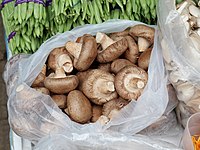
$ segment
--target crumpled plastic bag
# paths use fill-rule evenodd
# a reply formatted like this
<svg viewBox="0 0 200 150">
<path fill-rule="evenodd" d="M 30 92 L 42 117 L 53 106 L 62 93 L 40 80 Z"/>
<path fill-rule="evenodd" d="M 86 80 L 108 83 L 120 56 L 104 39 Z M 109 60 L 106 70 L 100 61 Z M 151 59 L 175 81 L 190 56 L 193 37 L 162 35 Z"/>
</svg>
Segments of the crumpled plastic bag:
<svg viewBox="0 0 200 150">
<path fill-rule="evenodd" d="M 177 109 L 179 121 L 185 127 L 187 121 L 190 116 L 195 113 L 200 111 L 199 107 L 200 103 L 200 65 L 199 67 L 200 59 L 200 54 L 199 49 L 196 48 L 194 44 L 190 38 L 180 14 L 177 12 L 175 4 L 176 0 L 163 0 L 158 2 L 158 22 L 159 28 L 161 33 L 159 34 L 165 65 L 166 69 L 168 70 L 169 80 L 173 85 L 176 90 L 177 96 L 180 101 Z"/>
<path fill-rule="evenodd" d="M 181 148 L 179 148 L 173 144 L 172 144 L 168 142 L 164 141 L 164 138 L 156 139 L 152 136 L 150 137 L 141 135 L 129 136 L 123 134 L 117 133 L 92 133 L 88 134 L 88 133 L 83 134 L 79 133 L 80 134 L 74 133 L 69 135 L 65 135 L 64 133 L 62 134 L 50 135 L 41 139 L 38 144 L 34 147 L 34 150 L 87 150 L 123 150 L 155 150 L 181 150 Z"/>
<path fill-rule="evenodd" d="M 190 150 L 194 149 L 194 146 L 192 140 L 192 136 L 195 135 L 200 135 L 200 113 L 195 113 L 197 114 L 194 114 L 189 118 L 184 132 L 183 139 L 183 144 L 184 150 Z"/>
<path fill-rule="evenodd" d="M 120 111 L 119 115 L 112 119 L 110 122 L 102 126 L 99 122 L 82 125 L 73 121 L 59 109 L 50 96 L 38 92 L 30 87 L 32 83 L 39 73 L 45 63 L 50 52 L 55 48 L 63 46 L 68 40 L 75 41 L 77 37 L 81 36 L 86 33 L 94 35 L 98 32 L 110 33 L 124 30 L 128 27 L 140 24 L 140 22 L 121 20 L 113 20 L 101 24 L 93 25 L 85 25 L 66 32 L 62 34 L 58 34 L 49 39 L 41 45 L 37 52 L 32 55 L 19 55 L 15 56 L 9 60 L 6 66 L 4 74 L 4 79 L 7 87 L 8 103 L 9 124 L 16 133 L 21 136 L 32 141 L 37 141 L 41 138 L 51 133 L 56 133 L 64 131 L 71 133 L 76 133 L 83 130 L 86 133 L 90 133 L 104 131 L 108 129 L 119 132 L 125 133 L 130 135 L 137 133 L 153 123 L 162 116 L 168 104 L 167 83 L 167 78 L 165 72 L 162 55 L 156 30 L 155 36 L 154 47 L 151 56 L 148 74 L 148 82 L 143 93 L 139 98 L 137 102 L 133 101 L 130 103 Z"/>
</svg>

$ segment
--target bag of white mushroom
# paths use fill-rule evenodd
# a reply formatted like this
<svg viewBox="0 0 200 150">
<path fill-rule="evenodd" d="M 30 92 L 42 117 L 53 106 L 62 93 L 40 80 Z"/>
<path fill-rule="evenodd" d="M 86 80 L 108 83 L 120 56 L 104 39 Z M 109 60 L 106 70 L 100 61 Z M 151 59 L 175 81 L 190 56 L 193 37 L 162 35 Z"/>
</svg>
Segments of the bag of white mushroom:
<svg viewBox="0 0 200 150">
<path fill-rule="evenodd" d="M 10 124 L 14 131 L 21 136 L 31 140 L 38 140 L 45 135 L 63 130 L 71 132 L 83 131 L 87 133 L 97 131 L 104 131 L 107 129 L 124 133 L 133 134 L 138 133 L 158 120 L 163 114 L 167 116 L 165 112 L 168 103 L 167 78 L 165 72 L 162 55 L 157 37 L 154 27 L 147 26 L 138 22 L 121 20 L 116 20 L 94 25 L 86 25 L 55 36 L 51 38 L 41 45 L 37 52 L 20 60 L 15 64 L 8 62 L 4 76 L 5 81 L 9 90 L 12 80 L 8 80 L 13 76 L 17 76 L 17 80 L 13 81 L 12 86 L 9 94 L 8 109 Z M 14 70 L 19 70 L 22 72 L 11 72 Z M 173 102 L 173 108 L 177 102 Z M 166 125 L 166 121 L 162 122 Z"/>
<path fill-rule="evenodd" d="M 186 0 L 179 4 L 175 5 L 175 0 L 173 1 L 159 1 L 159 11 L 158 16 L 159 24 L 161 31 L 161 44 L 163 51 L 163 55 L 165 62 L 165 66 L 169 73 L 169 79 L 171 83 L 172 83 L 176 90 L 177 96 L 180 101 L 177 110 L 177 116 L 180 123 L 185 127 L 188 119 L 191 115 L 195 113 L 200 112 L 200 77 L 199 79 L 200 69 L 199 65 L 200 61 L 200 52 L 199 54 L 200 46 L 200 3 L 197 4 L 191 0 Z"/>
</svg>

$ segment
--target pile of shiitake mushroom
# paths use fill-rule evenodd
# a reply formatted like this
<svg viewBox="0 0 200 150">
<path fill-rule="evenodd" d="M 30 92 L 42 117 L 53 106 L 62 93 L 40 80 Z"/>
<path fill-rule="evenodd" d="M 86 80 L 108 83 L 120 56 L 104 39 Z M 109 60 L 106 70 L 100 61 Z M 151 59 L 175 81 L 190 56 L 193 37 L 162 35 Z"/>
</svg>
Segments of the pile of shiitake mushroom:
<svg viewBox="0 0 200 150">
<path fill-rule="evenodd" d="M 127 105 L 132 100 L 137 100 L 142 93 L 144 88 L 147 83 L 148 76 L 147 73 L 149 62 L 154 40 L 154 28 L 144 25 L 134 25 L 136 26 L 130 27 L 123 31 L 107 34 L 98 32 L 95 37 L 89 34 L 86 34 L 80 37 L 75 41 L 68 41 L 64 47 L 56 48 L 50 52 L 47 62 L 31 86 L 41 92 L 50 96 L 58 106 L 65 113 L 74 121 L 82 124 L 92 122 L 100 121 L 100 123 L 106 123 L 118 113 L 120 109 Z"/>
</svg>

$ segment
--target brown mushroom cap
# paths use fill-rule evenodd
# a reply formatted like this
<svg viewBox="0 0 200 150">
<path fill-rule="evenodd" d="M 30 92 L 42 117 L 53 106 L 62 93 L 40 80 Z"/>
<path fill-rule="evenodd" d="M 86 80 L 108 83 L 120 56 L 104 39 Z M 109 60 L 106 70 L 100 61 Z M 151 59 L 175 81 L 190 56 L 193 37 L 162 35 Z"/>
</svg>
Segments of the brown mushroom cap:
<svg viewBox="0 0 200 150">
<path fill-rule="evenodd" d="M 95 105 L 93 106 L 92 107 L 92 115 L 91 122 L 96 122 L 102 114 L 102 106 Z"/>
<path fill-rule="evenodd" d="M 149 49 L 143 52 L 140 56 L 138 60 L 138 66 L 143 69 L 147 71 L 148 69 L 149 64 L 150 60 L 151 53 L 152 49 L 150 47 Z"/>
<path fill-rule="evenodd" d="M 52 53 L 49 54 L 48 61 L 48 67 L 49 67 L 55 71 L 57 68 L 62 67 L 63 67 L 64 70 L 68 73 L 70 73 L 73 69 L 72 60 L 72 56 L 68 53 L 64 47 L 60 47 L 62 48 L 56 48 L 50 52 Z"/>
<path fill-rule="evenodd" d="M 107 63 L 103 64 L 99 64 L 98 69 L 105 70 L 103 71 L 110 72 L 111 70 L 111 63 Z"/>
<path fill-rule="evenodd" d="M 78 88 L 80 91 L 84 91 L 83 90 L 82 86 L 84 81 L 88 75 L 88 73 L 89 73 L 91 69 L 86 70 L 88 71 L 79 72 L 75 75 L 78 77 L 79 83 Z"/>
<path fill-rule="evenodd" d="M 145 25 L 139 24 L 141 25 L 136 25 L 130 28 L 129 34 L 134 37 L 136 36 L 137 37 L 141 37 L 147 39 L 150 43 L 151 45 L 154 41 L 154 39 L 155 29 L 151 27 Z"/>
<path fill-rule="evenodd" d="M 138 67 L 134 66 L 126 66 L 118 72 L 115 78 L 115 87 L 118 94 L 123 98 L 127 100 L 129 100 L 133 99 L 137 100 L 137 99 L 141 94 L 147 82 L 148 76 L 146 72 L 142 69 Z"/>
<path fill-rule="evenodd" d="M 51 97 L 55 103 L 56 103 L 59 108 L 64 109 L 67 107 L 67 96 L 65 95 L 52 95 Z"/>
<path fill-rule="evenodd" d="M 75 57 L 74 60 L 74 67 L 79 71 L 84 71 L 88 69 L 95 59 L 97 55 L 97 44 L 95 38 L 91 35 L 86 35 L 81 38 L 83 38 L 82 45 L 81 43 L 67 42 L 66 44 L 66 48 L 69 52 L 71 54 Z M 80 46 L 74 47 L 76 46 L 73 46 L 78 44 Z"/>
<path fill-rule="evenodd" d="M 48 89 L 44 87 L 35 87 L 34 89 L 37 91 L 47 95 L 50 95 L 50 93 Z"/>
<path fill-rule="evenodd" d="M 83 41 L 84 37 L 89 36 L 90 38 L 91 34 L 83 34 L 85 35 L 81 36 L 76 39 L 76 43 L 83 43 Z"/>
<path fill-rule="evenodd" d="M 113 61 L 111 65 L 111 72 L 115 73 L 116 74 L 123 68 L 130 65 L 135 66 L 137 65 L 135 65 L 131 62 L 129 60 L 123 59 L 117 59 Z"/>
<path fill-rule="evenodd" d="M 126 36 L 126 37 L 128 44 L 128 48 L 125 53 L 125 58 L 129 60 L 130 61 L 135 64 L 137 61 L 139 53 L 139 50 L 137 45 L 134 39 L 130 36 Z"/>
<path fill-rule="evenodd" d="M 124 53 L 128 47 L 128 43 L 126 39 L 127 38 L 123 38 L 120 40 L 115 42 L 109 46 L 105 49 L 101 51 L 100 50 L 97 56 L 97 61 L 101 63 L 105 63 L 110 62 L 116 59 Z"/>
<path fill-rule="evenodd" d="M 130 28 L 128 28 L 123 31 L 118 32 L 114 32 L 108 35 L 112 38 L 113 37 L 120 37 L 120 36 L 124 37 L 130 34 L 129 33 Z"/>
<path fill-rule="evenodd" d="M 73 90 L 78 86 L 79 82 L 78 78 L 74 75 L 72 75 L 66 76 L 63 69 L 56 69 L 56 73 L 55 74 L 51 74 L 44 80 L 44 84 L 47 89 L 48 89 L 52 92 L 58 94 L 62 94 L 67 93 Z"/>
<path fill-rule="evenodd" d="M 44 81 L 46 77 L 46 64 L 45 64 L 42 69 L 41 71 L 34 81 L 31 86 L 34 87 L 43 87 L 44 85 Z"/>
<path fill-rule="evenodd" d="M 102 70 L 98 69 L 94 69 L 89 72 L 89 73 L 86 80 L 83 83 L 83 93 L 93 102 L 98 105 L 101 105 L 106 102 L 111 100 L 112 99 L 117 97 L 117 94 L 114 87 L 114 76 L 111 74 Z"/>
<path fill-rule="evenodd" d="M 92 107 L 90 102 L 85 95 L 81 92 L 77 90 L 73 90 L 75 91 L 72 91 L 68 94 L 67 99 L 67 106 L 69 115 L 72 119 L 73 120 L 79 123 L 87 123 L 90 119 L 92 116 Z"/>
<path fill-rule="evenodd" d="M 121 98 L 118 98 L 114 99 L 108 102 L 103 105 L 102 113 L 105 117 L 106 116 L 110 119 L 114 117 L 119 111 L 121 109 L 129 103 L 128 101 Z"/>
<path fill-rule="evenodd" d="M 115 41 L 117 41 L 121 38 L 118 37 L 124 38 L 122 37 L 125 37 L 129 35 L 129 32 L 130 28 L 127 28 L 126 30 L 118 32 L 116 32 L 109 34 L 109 37 Z"/>
<path fill-rule="evenodd" d="M 34 81 L 31 86 L 34 87 L 43 87 L 44 85 L 44 81 L 46 77 L 44 74 L 40 73 L 39 74 Z"/>
</svg>

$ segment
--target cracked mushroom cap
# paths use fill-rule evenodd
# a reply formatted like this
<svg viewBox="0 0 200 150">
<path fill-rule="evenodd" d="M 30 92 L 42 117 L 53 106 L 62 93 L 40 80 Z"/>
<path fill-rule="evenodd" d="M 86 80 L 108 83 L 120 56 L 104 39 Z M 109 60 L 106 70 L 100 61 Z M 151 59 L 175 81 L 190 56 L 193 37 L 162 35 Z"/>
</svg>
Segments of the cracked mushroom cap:
<svg viewBox="0 0 200 150">
<path fill-rule="evenodd" d="M 143 69 L 147 71 L 148 69 L 149 64 L 150 60 L 151 52 L 152 52 L 152 48 L 150 48 L 148 49 L 141 54 L 138 60 L 138 66 Z"/>
<path fill-rule="evenodd" d="M 64 109 L 67 107 L 67 96 L 65 95 L 52 95 L 51 97 L 55 103 L 56 103 L 59 108 Z"/>
<path fill-rule="evenodd" d="M 93 105 L 92 108 L 92 115 L 91 122 L 96 122 L 102 114 L 102 106 L 97 105 Z"/>
<path fill-rule="evenodd" d="M 148 76 L 146 72 L 142 69 L 136 66 L 126 66 L 118 72 L 115 78 L 115 87 L 118 94 L 124 99 L 129 100 L 133 99 L 137 100 L 138 98 L 141 94 L 147 82 Z"/>
<path fill-rule="evenodd" d="M 114 83 L 114 75 L 111 74 L 105 71 L 98 69 L 94 69 L 89 72 L 89 73 L 86 80 L 83 83 L 83 87 L 82 85 L 83 91 L 83 93 L 94 103 L 98 105 L 101 105 L 106 102 L 111 100 L 112 99 L 117 97 L 117 94 L 115 90 Z"/>
<path fill-rule="evenodd" d="M 64 68 L 62 69 L 66 70 L 64 71 L 68 73 L 72 72 L 73 68 L 72 60 L 71 56 L 72 57 L 67 51 L 64 47 L 60 47 L 62 48 L 56 48 L 50 52 L 52 53 L 49 54 L 48 61 L 48 67 L 49 67 L 55 71 L 57 68 L 62 67 Z"/>
<path fill-rule="evenodd" d="M 127 66 L 131 66 L 129 65 L 133 66 L 137 66 L 133 64 L 133 63 L 126 59 L 117 59 L 113 61 L 111 65 L 111 72 L 115 73 L 116 74 L 123 68 Z"/>
<path fill-rule="evenodd" d="M 125 53 L 125 58 L 129 60 L 131 62 L 135 64 L 137 61 L 139 55 L 139 51 L 138 46 L 135 41 L 131 36 L 126 36 L 126 37 L 128 44 L 128 48 Z"/>
<path fill-rule="evenodd" d="M 67 108 L 69 116 L 73 119 L 71 120 L 73 120 L 79 123 L 86 123 L 91 119 L 92 115 L 92 107 L 90 102 L 86 96 L 81 92 L 77 90 L 73 90 L 75 91 L 72 91 L 68 94 L 67 99 Z"/>
<path fill-rule="evenodd" d="M 56 69 L 56 73 L 51 74 L 44 80 L 44 84 L 46 88 L 50 90 L 52 92 L 58 94 L 64 94 L 69 92 L 73 90 L 78 86 L 79 82 L 78 78 L 74 75 L 72 75 L 66 76 L 64 70 L 60 68 L 58 69 Z"/>
<path fill-rule="evenodd" d="M 83 43 L 67 42 L 65 46 L 66 46 L 67 51 L 74 57 L 74 61 L 73 63 L 75 68 L 79 71 L 84 71 L 88 69 L 91 65 L 95 59 L 97 55 L 97 44 L 94 37 L 91 35 L 86 35 L 82 37 L 82 40 L 79 40 Z"/>
<path fill-rule="evenodd" d="M 118 98 L 114 99 L 108 102 L 103 105 L 102 113 L 103 115 L 109 117 L 107 118 L 111 119 L 115 116 L 116 116 L 119 111 L 125 106 L 129 103 L 128 101 L 121 98 Z"/>
<path fill-rule="evenodd" d="M 98 50 L 97 61 L 101 63 L 105 63 L 110 62 L 116 59 L 120 56 L 126 51 L 128 47 L 128 43 L 126 39 L 127 38 L 123 38 L 117 41 L 114 41 L 105 34 L 103 33 L 97 33 L 96 38 L 97 43 L 101 43 L 103 50 L 99 51 Z"/>
<path fill-rule="evenodd" d="M 31 86 L 34 87 L 43 87 L 44 85 L 44 81 L 46 77 L 46 64 L 45 64 L 42 69 L 38 76 L 36 78 L 33 82 Z"/>
</svg>

